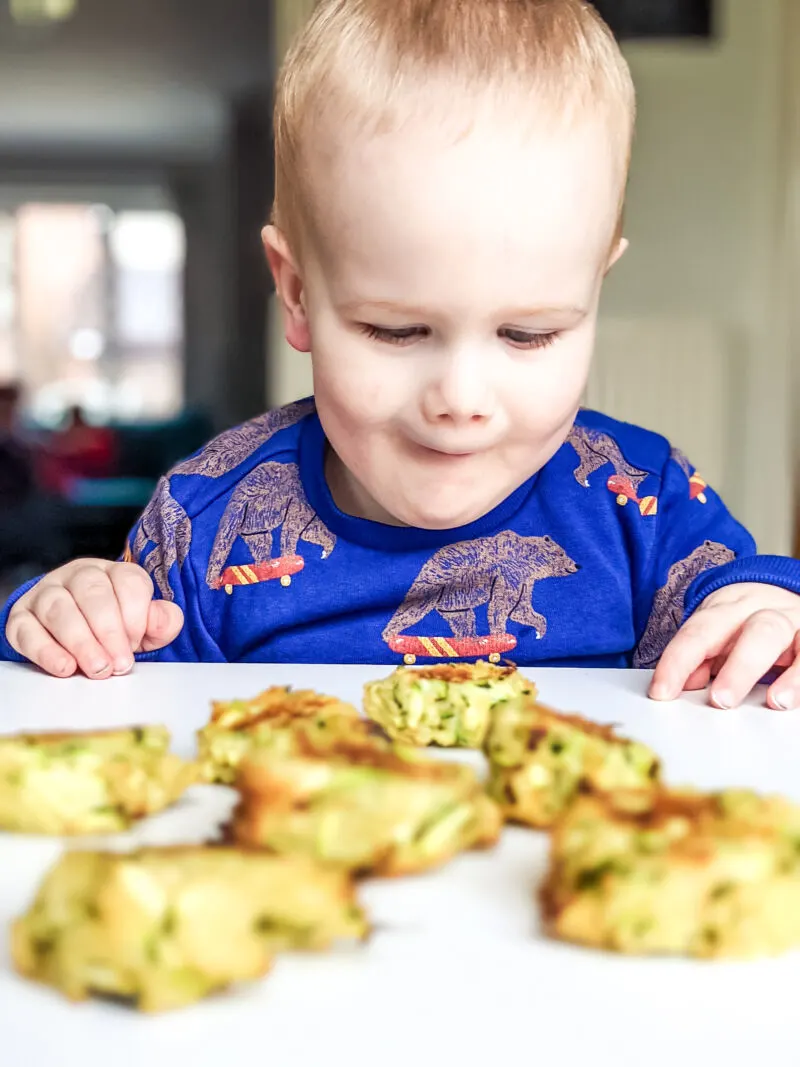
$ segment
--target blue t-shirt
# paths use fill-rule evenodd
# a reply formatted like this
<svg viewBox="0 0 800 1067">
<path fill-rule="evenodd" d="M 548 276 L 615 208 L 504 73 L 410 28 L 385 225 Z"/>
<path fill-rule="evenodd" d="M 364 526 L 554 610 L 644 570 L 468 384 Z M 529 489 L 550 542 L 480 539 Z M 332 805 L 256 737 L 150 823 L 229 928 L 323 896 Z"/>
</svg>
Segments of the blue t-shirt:
<svg viewBox="0 0 800 1067">
<path fill-rule="evenodd" d="M 225 433 L 162 479 L 148 508 L 132 531 L 124 555 L 152 575 L 157 597 L 174 601 L 185 611 L 185 628 L 171 646 L 138 659 L 168 661 L 427 664 L 438 660 L 511 659 L 521 665 L 652 667 L 685 618 L 713 591 L 734 582 L 764 581 L 800 592 L 800 561 L 756 555 L 754 542 L 682 454 L 657 435 L 589 411 L 581 412 L 566 442 L 548 464 L 489 514 L 466 526 L 446 532 L 394 527 L 350 516 L 337 509 L 324 478 L 326 440 L 311 399 L 269 413 Z M 0 617 L 0 658 L 20 660 L 4 639 L 8 611 L 27 586 L 13 596 Z"/>
</svg>

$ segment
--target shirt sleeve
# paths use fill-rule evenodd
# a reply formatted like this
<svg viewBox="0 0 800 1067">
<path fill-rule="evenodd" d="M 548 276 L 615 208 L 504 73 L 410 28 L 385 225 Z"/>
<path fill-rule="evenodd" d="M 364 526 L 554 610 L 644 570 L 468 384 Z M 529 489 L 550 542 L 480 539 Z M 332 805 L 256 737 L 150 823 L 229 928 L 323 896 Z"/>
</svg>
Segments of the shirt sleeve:
<svg viewBox="0 0 800 1067">
<path fill-rule="evenodd" d="M 633 667 L 653 668 L 678 630 L 710 594 L 729 585 L 742 582 L 760 582 L 779 586 L 800 593 L 800 561 L 782 557 L 758 555 L 753 537 L 729 512 L 720 498 L 679 451 L 673 449 L 664 471 L 658 503 L 656 533 L 645 572 L 641 575 L 635 595 L 638 643 L 633 658 Z"/>
<path fill-rule="evenodd" d="M 154 586 L 154 599 L 161 599 L 177 604 L 184 613 L 184 626 L 177 639 L 163 649 L 136 655 L 136 661 L 181 662 L 227 662 L 219 646 L 208 631 L 202 615 L 200 591 L 192 562 L 191 551 L 193 532 L 191 519 L 182 505 L 173 495 L 169 479 L 165 477 L 161 480 L 149 505 L 131 532 L 122 559 L 139 565 L 150 575 Z"/>
</svg>

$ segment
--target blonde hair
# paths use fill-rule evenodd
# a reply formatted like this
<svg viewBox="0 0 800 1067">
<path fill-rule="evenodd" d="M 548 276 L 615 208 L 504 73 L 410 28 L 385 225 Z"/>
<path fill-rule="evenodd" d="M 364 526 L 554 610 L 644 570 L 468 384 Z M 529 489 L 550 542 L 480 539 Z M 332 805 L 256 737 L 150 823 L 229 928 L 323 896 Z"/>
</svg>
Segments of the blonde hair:
<svg viewBox="0 0 800 1067">
<path fill-rule="evenodd" d="M 565 118 L 588 111 L 603 114 L 619 143 L 622 177 L 621 214 L 635 118 L 635 92 L 629 69 L 613 35 L 592 5 L 582 0 L 319 0 L 312 15 L 287 52 L 278 80 L 274 117 L 276 179 L 273 221 L 295 246 L 310 219 L 305 146 L 313 125 L 335 113 L 337 124 L 375 131 L 394 128 L 413 97 L 424 104 L 426 92 L 436 81 L 469 93 L 491 90 L 525 92 L 535 103 L 545 102 L 553 115 Z"/>
</svg>

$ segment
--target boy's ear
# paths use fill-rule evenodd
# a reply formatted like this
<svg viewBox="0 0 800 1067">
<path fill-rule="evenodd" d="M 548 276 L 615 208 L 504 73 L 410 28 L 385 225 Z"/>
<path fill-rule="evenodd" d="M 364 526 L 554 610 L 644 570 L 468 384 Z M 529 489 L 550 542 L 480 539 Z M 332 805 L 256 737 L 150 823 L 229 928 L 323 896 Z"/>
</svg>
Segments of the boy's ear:
<svg viewBox="0 0 800 1067">
<path fill-rule="evenodd" d="M 606 269 L 605 273 L 608 274 L 629 248 L 629 242 L 627 239 L 620 237 L 613 246 Z"/>
<path fill-rule="evenodd" d="M 299 352 L 310 352 L 311 346 L 310 332 L 303 295 L 303 281 L 287 240 L 281 231 L 269 224 L 262 230 L 262 238 L 267 258 L 274 280 L 283 315 L 286 341 Z"/>
</svg>

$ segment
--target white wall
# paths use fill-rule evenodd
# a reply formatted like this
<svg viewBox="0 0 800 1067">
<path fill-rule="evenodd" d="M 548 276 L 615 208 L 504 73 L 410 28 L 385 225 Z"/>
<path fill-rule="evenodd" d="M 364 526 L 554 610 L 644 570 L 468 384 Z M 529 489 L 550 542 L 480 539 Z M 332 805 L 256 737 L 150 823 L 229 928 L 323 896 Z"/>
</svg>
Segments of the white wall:
<svg viewBox="0 0 800 1067">
<path fill-rule="evenodd" d="M 643 422 L 672 436 L 715 481 L 734 512 L 752 529 L 762 551 L 789 551 L 793 516 L 792 483 L 791 396 L 787 300 L 774 275 L 780 264 L 782 48 L 786 0 L 719 0 L 721 38 L 714 44 L 632 44 L 625 47 L 639 91 L 640 117 L 626 222 L 631 249 L 609 281 L 604 304 L 597 368 L 588 399 L 601 398 L 611 414 Z M 274 315 L 273 401 L 284 402 L 312 391 L 307 358 L 287 349 L 281 338 L 279 316 Z M 680 387 L 664 391 L 674 366 L 675 382 L 685 381 L 685 400 Z M 701 382 L 710 403 L 702 404 Z"/>
<path fill-rule="evenodd" d="M 787 551 L 791 543 L 792 495 L 788 306 L 774 273 L 780 265 L 782 67 L 785 0 L 719 0 L 722 37 L 716 45 L 630 45 L 626 48 L 640 96 L 640 121 L 632 171 L 627 222 L 631 249 L 609 281 L 604 306 L 606 329 L 601 331 L 596 382 L 603 377 L 604 363 L 619 363 L 620 356 L 607 350 L 623 323 L 636 322 L 640 348 L 630 352 L 628 389 L 614 413 L 634 420 L 643 418 L 633 398 L 637 387 L 655 428 L 668 432 L 686 420 L 648 387 L 662 375 L 648 368 L 649 351 L 662 360 L 675 345 L 675 373 L 686 376 L 687 406 L 695 402 L 691 363 L 710 359 L 696 340 L 701 334 L 726 340 L 727 370 L 718 380 L 725 402 L 720 413 L 711 398 L 709 418 L 717 423 L 700 427 L 679 442 L 689 451 L 695 439 L 701 450 L 694 462 L 722 474 L 721 490 L 733 509 L 755 534 L 762 551 Z"/>
</svg>

